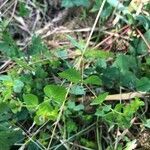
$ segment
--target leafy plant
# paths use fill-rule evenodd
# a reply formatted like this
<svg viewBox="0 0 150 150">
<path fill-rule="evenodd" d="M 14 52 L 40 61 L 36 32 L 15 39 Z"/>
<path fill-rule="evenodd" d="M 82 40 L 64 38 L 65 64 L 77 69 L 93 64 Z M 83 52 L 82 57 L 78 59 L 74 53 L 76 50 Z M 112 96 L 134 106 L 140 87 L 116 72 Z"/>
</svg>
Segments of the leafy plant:
<svg viewBox="0 0 150 150">
<path fill-rule="evenodd" d="M 138 12 L 135 8 L 140 5 L 135 3 L 136 7 L 132 7 L 133 1 L 128 1 L 121 2 L 117 0 L 107 0 L 103 8 L 102 6 L 103 0 L 95 0 L 91 1 L 87 0 L 63 0 L 59 3 L 55 2 L 54 8 L 48 1 L 32 1 L 27 3 L 23 0 L 17 2 L 12 18 L 7 18 L 11 13 L 6 14 L 6 20 L 0 17 L 0 66 L 0 97 L 0 149 L 4 150 L 15 149 L 75 149 L 101 149 L 114 150 L 131 149 L 136 146 L 136 140 L 131 139 L 128 134 L 124 135 L 128 130 L 134 136 L 138 138 L 135 129 L 140 132 L 150 127 L 150 123 L 149 114 L 147 110 L 150 87 L 150 73 L 149 69 L 150 65 L 149 49 L 150 33 L 150 22 L 148 13 L 149 11 L 149 4 L 145 5 Z M 55 10 L 59 14 L 57 11 L 66 11 L 72 8 L 80 7 L 87 17 L 82 18 L 82 22 L 78 27 L 85 27 L 85 36 L 79 37 L 84 31 L 76 29 L 64 38 L 63 35 L 58 34 L 56 29 L 56 34 L 51 34 L 46 39 L 44 35 L 49 29 L 49 23 L 47 29 L 47 22 L 53 19 L 48 15 L 51 13 L 55 15 Z M 86 43 L 85 39 L 88 38 L 88 30 L 91 28 L 86 28 L 89 20 L 91 23 L 99 10 L 101 10 L 98 24 L 94 30 L 91 40 Z M 36 34 L 31 36 L 28 32 L 29 26 L 25 24 L 28 20 L 29 16 L 29 22 L 34 19 L 34 28 L 43 27 L 42 33 L 36 32 Z M 16 40 L 11 30 L 14 27 L 19 31 L 23 29 L 23 39 Z M 118 44 L 123 41 L 126 45 L 124 51 L 117 51 Z M 131 94 L 139 96 L 131 98 L 130 97 L 121 98 L 122 94 Z M 61 38 L 66 42 L 61 42 L 55 45 L 55 40 Z M 71 14 L 71 19 L 69 23 L 73 20 L 74 14 Z M 80 21 L 81 14 L 75 18 Z M 12 65 L 7 65 L 7 58 Z M 73 37 L 77 35 L 77 40 Z M 2 5 L 1 10 L 5 7 Z M 52 26 L 54 29 L 57 25 Z M 87 43 L 89 45 L 86 50 Z M 116 98 L 111 99 L 112 96 Z"/>
</svg>

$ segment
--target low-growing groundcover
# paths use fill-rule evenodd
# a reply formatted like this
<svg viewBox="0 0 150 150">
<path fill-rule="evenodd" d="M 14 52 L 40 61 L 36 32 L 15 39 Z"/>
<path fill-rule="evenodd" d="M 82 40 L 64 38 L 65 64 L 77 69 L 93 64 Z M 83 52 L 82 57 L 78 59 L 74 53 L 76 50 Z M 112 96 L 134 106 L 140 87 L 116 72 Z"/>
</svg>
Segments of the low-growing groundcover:
<svg viewBox="0 0 150 150">
<path fill-rule="evenodd" d="M 18 0 L 13 5 L 13 15 L 10 20 L 10 13 L 4 13 L 3 7 L 10 7 L 10 2 L 3 2 L 1 7 L 2 15 L 0 19 L 0 83 L 0 150 L 25 150 L 69 150 L 73 149 L 98 150 L 129 150 L 141 148 L 144 149 L 150 149 L 149 132 L 150 124 L 149 103 L 150 81 L 150 58 L 149 54 L 150 48 L 150 16 L 149 11 L 150 5 L 147 0 L 143 2 L 131 1 L 120 2 L 116 0 L 93 0 L 92 3 L 87 0 L 64 0 L 57 2 L 48 3 L 44 1 L 30 1 L 27 3 L 22 0 Z M 95 17 L 92 30 L 86 29 L 87 37 L 78 38 L 68 33 L 60 37 L 64 41 L 59 44 L 55 42 L 55 37 L 44 38 L 44 36 L 40 35 L 41 30 L 35 31 L 29 31 L 24 22 L 33 22 L 29 18 L 33 19 L 35 28 L 46 26 L 48 18 L 48 9 L 51 9 L 51 13 L 68 9 L 79 9 L 81 13 L 77 14 L 80 23 L 85 21 L 90 15 Z M 51 41 L 56 44 L 52 44 L 50 48 L 47 41 Z M 22 33 L 17 29 L 21 26 Z M 59 24 L 52 27 L 57 29 Z M 36 22 L 41 22 L 41 25 Z M 46 34 L 44 31 L 46 27 L 42 31 Z M 32 16 L 37 15 L 35 18 Z"/>
</svg>

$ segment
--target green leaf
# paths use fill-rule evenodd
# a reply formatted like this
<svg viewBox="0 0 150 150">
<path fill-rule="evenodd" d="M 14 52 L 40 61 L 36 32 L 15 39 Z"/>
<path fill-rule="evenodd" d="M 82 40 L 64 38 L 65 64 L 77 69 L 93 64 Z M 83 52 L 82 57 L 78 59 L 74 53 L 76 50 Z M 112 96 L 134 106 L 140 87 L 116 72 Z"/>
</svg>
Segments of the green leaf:
<svg viewBox="0 0 150 150">
<path fill-rule="evenodd" d="M 102 81 L 99 77 L 95 75 L 92 75 L 83 81 L 85 82 L 83 83 L 87 84 L 98 85 L 102 85 Z"/>
<path fill-rule="evenodd" d="M 38 97 L 36 95 L 32 94 L 25 94 L 27 95 L 23 95 L 24 102 L 26 103 L 27 107 L 32 108 L 39 106 L 38 105 Z"/>
<path fill-rule="evenodd" d="M 76 129 L 78 129 L 76 124 L 73 120 L 69 119 L 70 120 L 66 121 L 66 126 L 68 134 L 69 133 L 76 131 L 78 130 Z"/>
<path fill-rule="evenodd" d="M 15 80 L 14 82 L 13 89 L 15 93 L 20 93 L 21 92 L 23 87 L 24 87 L 24 83 L 23 82 L 19 80 Z"/>
<path fill-rule="evenodd" d="M 89 6 L 90 2 L 89 4 L 89 0 L 79 0 L 81 1 L 75 0 L 62 0 L 61 6 L 64 7 L 68 8 L 76 6 L 85 6 L 85 7 Z"/>
<path fill-rule="evenodd" d="M 100 50 L 93 49 L 86 51 L 85 56 L 85 57 L 90 58 L 96 59 L 101 58 L 106 59 L 110 57 L 113 57 L 113 53 L 106 51 Z"/>
<path fill-rule="evenodd" d="M 75 6 L 74 5 L 73 1 L 69 0 L 62 0 L 61 6 L 66 8 L 70 8 Z"/>
<path fill-rule="evenodd" d="M 147 54 L 148 50 L 148 47 L 143 39 L 141 37 L 139 44 L 138 42 L 137 50 L 138 54 Z M 147 43 L 150 43 L 150 28 L 144 35 L 145 40 L 146 38 Z"/>
<path fill-rule="evenodd" d="M 75 102 L 73 101 L 68 101 L 67 105 L 68 103 L 68 106 L 69 109 L 73 109 L 77 106 L 75 106 Z"/>
<path fill-rule="evenodd" d="M 90 12 L 94 12 L 98 11 L 102 3 L 102 0 L 95 0 L 94 3 L 94 4 L 91 10 L 90 11 Z"/>
<path fill-rule="evenodd" d="M 85 95 L 86 94 L 85 90 L 86 89 L 82 87 L 84 86 L 74 85 L 73 85 L 70 90 L 70 93 L 74 95 Z"/>
<path fill-rule="evenodd" d="M 104 106 L 102 108 L 98 108 L 96 111 L 95 115 L 100 117 L 104 117 L 111 109 L 111 105 L 108 105 Z"/>
<path fill-rule="evenodd" d="M 58 110 L 56 107 L 55 109 L 51 106 L 49 102 L 45 101 L 47 102 L 44 102 L 40 104 L 36 113 L 36 115 L 34 119 L 36 123 L 40 125 L 44 123 L 45 121 L 52 120 L 52 121 L 56 120 L 56 119 L 58 116 Z"/>
<path fill-rule="evenodd" d="M 80 50 L 83 50 L 85 46 L 84 46 L 76 41 L 77 40 L 72 37 L 68 35 L 67 34 L 67 38 L 70 40 L 71 44 Z"/>
<path fill-rule="evenodd" d="M 138 79 L 137 78 L 134 73 L 131 72 L 131 71 L 127 71 L 121 74 L 120 75 L 120 82 L 121 86 L 128 87 L 130 89 L 131 88 L 132 89 L 136 87 L 136 83 Z"/>
<path fill-rule="evenodd" d="M 32 43 L 30 47 L 29 48 L 28 53 L 31 55 L 41 54 L 45 52 L 47 50 L 47 46 L 44 44 L 39 36 L 33 36 L 32 38 L 32 42 L 30 43 Z"/>
<path fill-rule="evenodd" d="M 29 11 L 26 6 L 26 3 L 19 1 L 19 15 L 22 17 L 28 16 L 29 12 Z"/>
<path fill-rule="evenodd" d="M 150 57 L 147 57 L 146 60 L 146 64 L 149 65 L 150 65 Z"/>
<path fill-rule="evenodd" d="M 82 104 L 78 104 L 80 105 L 75 106 L 74 111 L 79 111 L 84 110 L 84 105 Z"/>
<path fill-rule="evenodd" d="M 139 24 L 143 26 L 145 29 L 146 30 L 148 30 L 150 27 L 150 18 L 147 17 L 149 16 L 143 15 L 139 15 L 134 18 L 139 21 Z"/>
<path fill-rule="evenodd" d="M 129 12 L 127 9 L 119 0 L 107 0 L 107 1 L 110 5 L 114 7 L 118 10 L 123 11 L 124 13 L 128 13 L 126 12 L 130 13 Z"/>
<path fill-rule="evenodd" d="M 144 102 L 139 99 L 140 98 L 135 98 L 135 100 L 130 102 L 130 104 L 126 105 L 123 109 L 123 113 L 125 117 L 132 117 L 133 114 L 142 106 L 144 106 Z"/>
<path fill-rule="evenodd" d="M 5 31 L 4 31 L 2 35 L 3 40 L 4 41 L 0 42 L 0 51 L 5 54 L 6 54 L 6 56 L 14 58 L 17 57 L 19 57 L 21 53 L 20 52 L 18 47 L 16 43 L 13 39 L 9 32 Z"/>
<path fill-rule="evenodd" d="M 106 69 L 102 70 L 102 81 L 103 81 L 103 85 L 105 85 L 106 87 L 108 87 L 108 88 L 113 88 L 114 86 L 116 87 L 116 86 L 118 86 L 118 84 L 120 84 L 120 72 L 119 69 L 115 67 L 107 67 Z M 98 73 L 101 73 L 101 72 L 100 72 L 101 70 L 100 71 L 98 70 Z"/>
<path fill-rule="evenodd" d="M 141 91 L 146 92 L 150 91 L 150 80 L 148 78 L 144 77 L 142 78 L 141 79 L 137 81 L 137 83 L 136 87 L 138 91 Z"/>
<path fill-rule="evenodd" d="M 12 78 L 10 76 L 6 75 L 0 75 L 0 81 L 12 81 Z"/>
<path fill-rule="evenodd" d="M 132 141 L 131 141 L 126 144 L 126 148 L 123 150 L 134 150 L 137 146 L 137 140 L 136 139 Z"/>
<path fill-rule="evenodd" d="M 0 150 L 10 150 L 15 143 L 19 141 L 24 138 L 21 131 L 17 128 L 15 128 L 11 125 L 13 124 L 9 124 L 5 122 L 5 123 L 2 124 L 1 122 L 0 127 Z"/>
<path fill-rule="evenodd" d="M 17 113 L 21 111 L 22 106 L 22 102 L 18 100 L 11 100 L 9 104 L 9 106 L 11 110 L 13 113 Z"/>
<path fill-rule="evenodd" d="M 106 69 L 107 65 L 106 60 L 104 59 L 98 59 L 96 62 L 96 67 L 101 68 L 99 69 L 104 69 L 102 68 Z"/>
<path fill-rule="evenodd" d="M 144 124 L 145 127 L 150 128 L 150 119 L 147 119 L 145 123 Z"/>
<path fill-rule="evenodd" d="M 95 149 L 93 150 L 97 149 L 96 142 L 92 140 L 91 140 L 88 138 L 81 138 L 80 141 L 80 143 L 86 147 L 88 147 L 90 149 Z"/>
<path fill-rule="evenodd" d="M 2 114 L 8 110 L 8 106 L 7 103 L 1 102 L 0 105 L 0 114 Z"/>
<path fill-rule="evenodd" d="M 46 87 L 45 85 L 44 92 L 46 95 L 47 96 L 51 98 L 54 98 L 54 102 L 55 101 L 58 103 L 62 103 L 65 99 L 67 91 L 66 90 L 64 87 L 56 85 L 47 85 Z"/>
<path fill-rule="evenodd" d="M 81 6 L 88 7 L 90 3 L 89 4 L 89 0 L 83 0 L 77 1 L 79 0 L 73 0 L 75 5 L 77 6 Z"/>
<path fill-rule="evenodd" d="M 119 54 L 118 56 L 117 54 L 117 57 L 113 65 L 115 67 L 119 68 L 122 73 L 123 71 L 123 73 L 127 71 L 129 71 L 129 69 L 133 69 L 131 70 L 136 71 L 138 66 L 136 58 L 132 56 L 128 55 Z"/>
<path fill-rule="evenodd" d="M 68 54 L 67 50 L 59 50 L 55 52 L 56 57 L 63 59 L 63 60 L 68 58 Z"/>
<path fill-rule="evenodd" d="M 81 79 L 81 75 L 80 75 L 79 71 L 75 70 L 74 68 L 70 68 L 70 69 L 64 71 L 60 73 L 59 72 L 59 76 L 66 79 L 71 82 L 76 83 L 80 83 Z"/>
<path fill-rule="evenodd" d="M 75 102 L 73 101 L 68 101 L 67 105 L 68 104 L 67 108 L 68 106 L 68 108 L 73 110 L 76 111 L 84 110 L 84 105 L 83 104 L 75 105 Z"/>
<path fill-rule="evenodd" d="M 107 98 L 108 92 L 101 94 L 96 98 L 94 99 L 90 105 L 98 105 L 102 104 L 105 100 L 106 96 Z"/>
</svg>

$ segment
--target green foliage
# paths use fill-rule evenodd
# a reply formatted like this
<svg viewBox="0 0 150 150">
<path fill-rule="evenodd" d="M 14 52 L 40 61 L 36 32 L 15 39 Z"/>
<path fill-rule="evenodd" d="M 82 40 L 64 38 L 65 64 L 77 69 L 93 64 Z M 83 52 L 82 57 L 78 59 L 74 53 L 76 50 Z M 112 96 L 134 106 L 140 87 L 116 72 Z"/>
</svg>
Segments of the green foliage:
<svg viewBox="0 0 150 150">
<path fill-rule="evenodd" d="M 140 91 L 148 92 L 150 89 L 150 80 L 148 78 L 144 77 L 142 78 L 141 79 L 137 81 L 137 89 Z"/>
<path fill-rule="evenodd" d="M 4 150 L 10 150 L 10 147 L 18 141 L 21 139 L 19 138 L 22 138 L 21 132 L 19 130 L 13 131 L 13 130 L 8 128 L 8 126 L 4 128 L 3 126 L 8 124 L 2 124 L 0 127 L 0 148 Z"/>
<path fill-rule="evenodd" d="M 28 53 L 30 55 L 43 54 L 47 49 L 46 45 L 44 44 L 39 36 L 33 36 L 32 39 L 31 45 L 30 45 Z"/>
<path fill-rule="evenodd" d="M 21 93 L 22 88 L 24 87 L 24 83 L 22 81 L 18 80 L 14 80 L 14 84 L 13 89 L 15 93 Z"/>
<path fill-rule="evenodd" d="M 32 94 L 27 94 L 23 95 L 23 98 L 25 103 L 29 109 L 31 108 L 35 110 L 35 109 L 38 105 L 38 97 L 36 95 Z"/>
<path fill-rule="evenodd" d="M 112 125 L 115 124 L 122 128 L 129 128 L 131 124 L 131 120 L 133 117 L 133 116 L 141 106 L 144 106 L 144 102 L 137 98 L 135 98 L 135 100 L 126 105 L 121 104 L 117 104 L 113 110 L 111 107 L 112 106 L 103 106 L 99 108 L 98 109 L 95 115 L 99 116 L 101 117 Z"/>
<path fill-rule="evenodd" d="M 68 35 L 67 36 L 68 40 L 72 43 L 71 44 L 80 50 L 83 50 L 85 45 L 83 45 L 76 41 L 77 40 L 72 37 Z"/>
<path fill-rule="evenodd" d="M 92 75 L 90 76 L 84 80 L 84 83 L 87 84 L 98 85 L 102 85 L 102 80 L 96 75 Z"/>
<path fill-rule="evenodd" d="M 67 91 L 66 90 L 64 87 L 56 85 L 47 85 L 46 87 L 45 85 L 44 92 L 46 95 L 47 96 L 50 98 L 54 98 L 52 99 L 58 103 L 62 103 L 65 99 Z"/>
<path fill-rule="evenodd" d="M 68 108 L 74 111 L 79 111 L 84 110 L 84 105 L 81 104 L 77 105 L 74 103 L 76 102 L 70 101 L 68 103 Z"/>
<path fill-rule="evenodd" d="M 73 85 L 70 90 L 70 93 L 74 95 L 85 95 L 86 93 L 85 88 L 82 86 L 77 85 Z"/>
<path fill-rule="evenodd" d="M 35 120 L 36 124 L 40 125 L 44 123 L 49 120 L 54 120 L 52 121 L 56 120 L 58 113 L 58 109 L 57 108 L 53 109 L 53 107 L 48 103 L 50 102 L 44 102 L 40 104 L 37 111 L 36 112 L 36 116 L 34 118 L 34 122 Z"/>
<path fill-rule="evenodd" d="M 0 103 L 0 149 L 5 150 L 10 150 L 11 146 L 20 141 L 23 139 L 22 131 L 17 127 L 15 126 L 9 121 L 11 117 L 9 112 L 8 105 L 5 103 Z"/>
<path fill-rule="evenodd" d="M 59 74 L 60 77 L 66 79 L 71 82 L 76 83 L 80 83 L 81 81 L 81 76 L 79 72 L 80 71 L 78 71 L 73 68 L 69 68 L 71 69 L 68 69 L 60 73 Z"/>
<path fill-rule="evenodd" d="M 150 18 L 146 17 L 148 16 L 141 15 L 137 15 L 139 16 L 136 16 L 135 20 L 138 21 L 139 26 L 141 25 L 145 28 L 146 32 L 150 27 Z"/>
<path fill-rule="evenodd" d="M 89 50 L 85 53 L 85 57 L 95 59 L 102 58 L 106 59 L 113 56 L 113 53 L 101 50 Z"/>
<path fill-rule="evenodd" d="M 5 55 L 9 57 L 14 57 L 12 58 L 16 57 L 20 57 L 21 55 L 20 51 L 16 43 L 13 39 L 9 32 L 6 30 L 5 29 L 2 33 L 2 40 L 4 41 L 0 41 L 0 52 L 4 53 Z"/>
<path fill-rule="evenodd" d="M 108 94 L 109 93 L 102 93 L 104 94 L 100 94 L 97 98 L 92 101 L 91 105 L 98 105 L 102 104 L 105 100 L 105 99 Z"/>
<path fill-rule="evenodd" d="M 19 4 L 19 15 L 22 17 L 28 16 L 29 13 L 27 12 L 29 11 L 26 6 L 25 3 L 20 1 Z"/>
<path fill-rule="evenodd" d="M 73 0 L 62 0 L 62 4 L 61 2 L 62 7 L 71 8 L 69 7 L 80 6 L 88 7 L 90 3 L 89 0 L 79 0 L 81 1 Z"/>
<path fill-rule="evenodd" d="M 144 124 L 145 127 L 150 128 L 150 119 L 147 119 Z"/>
<path fill-rule="evenodd" d="M 107 101 L 106 97 L 110 95 L 135 91 L 144 93 L 149 96 L 150 88 L 150 73 L 149 69 L 150 65 L 149 49 L 150 37 L 150 19 L 146 15 L 149 10 L 149 4 L 143 7 L 144 12 L 137 12 L 129 9 L 130 1 L 121 2 L 118 0 L 107 0 L 102 11 L 92 38 L 86 51 L 84 51 L 86 41 L 80 38 L 81 32 L 67 35 L 67 40 L 71 43 L 67 45 L 59 45 L 58 49 L 50 49 L 46 46 L 41 37 L 36 35 L 28 37 L 23 33 L 26 39 L 14 40 L 11 31 L 16 22 L 10 22 L 10 27 L 6 16 L 6 20 L 0 19 L 0 65 L 5 65 L 5 59 L 10 59 L 14 65 L 4 69 L 4 74 L 2 67 L 0 78 L 0 149 L 4 150 L 15 149 L 19 149 L 21 145 L 25 149 L 47 149 L 49 142 L 52 142 L 50 149 L 75 149 L 79 146 L 84 149 L 100 149 L 102 144 L 102 149 L 115 149 L 120 150 L 125 149 L 129 149 L 136 143 L 127 136 L 120 138 L 117 133 L 121 132 L 127 129 L 132 131 L 131 126 L 139 129 L 150 128 L 150 120 L 144 109 L 148 106 L 149 102 L 143 97 L 140 99 L 136 97 L 127 101 L 116 99 L 116 101 Z M 33 1 L 32 5 L 22 0 L 17 3 L 15 15 L 19 15 L 20 19 L 26 23 L 28 17 L 32 16 L 30 11 L 40 8 L 36 19 L 49 21 L 48 14 L 50 10 L 54 14 L 56 8 L 49 10 L 49 6 L 42 5 L 48 1 Z M 90 21 L 96 14 L 99 10 L 103 1 L 101 0 L 61 0 L 61 7 L 69 8 L 74 7 L 80 7 Z M 122 39 L 127 45 L 124 52 L 117 50 L 118 44 Z M 102 43 L 96 50 L 92 46 L 102 42 Z M 133 118 L 141 125 L 132 124 Z M 78 36 L 79 42 L 72 36 L 74 34 Z M 56 40 L 51 36 L 44 40 Z M 144 37 L 138 35 L 137 28 Z M 85 18 L 82 18 L 83 27 L 85 22 Z M 144 106 L 144 99 L 148 104 Z M 104 31 L 98 30 L 104 27 Z M 29 41 L 28 45 L 23 44 Z M 42 16 L 46 14 L 44 20 Z M 47 24 L 42 22 L 42 26 Z M 19 23 L 17 27 L 22 27 Z M 76 64 L 80 65 L 76 69 Z M 37 28 L 40 25 L 36 24 Z"/>
<path fill-rule="evenodd" d="M 147 54 L 148 50 L 148 46 L 147 45 L 143 40 L 144 39 L 140 39 L 139 43 L 138 44 L 137 52 L 140 54 Z M 144 38 L 148 41 L 146 42 L 150 43 L 150 30 L 149 30 L 144 34 Z"/>
</svg>

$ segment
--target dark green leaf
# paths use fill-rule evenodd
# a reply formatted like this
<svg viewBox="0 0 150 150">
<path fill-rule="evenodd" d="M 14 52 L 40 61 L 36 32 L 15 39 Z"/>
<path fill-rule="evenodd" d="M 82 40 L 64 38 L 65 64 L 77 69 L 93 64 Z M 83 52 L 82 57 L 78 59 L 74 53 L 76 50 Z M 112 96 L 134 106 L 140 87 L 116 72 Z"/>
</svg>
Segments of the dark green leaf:
<svg viewBox="0 0 150 150">
<path fill-rule="evenodd" d="M 146 54 L 148 51 L 148 46 L 147 45 L 143 39 L 144 38 L 141 38 L 139 44 L 138 42 L 137 51 L 139 54 Z M 150 43 L 150 30 L 148 30 L 144 35 L 145 40 L 146 38 L 147 43 Z"/>
<path fill-rule="evenodd" d="M 125 55 L 121 54 L 122 55 L 117 55 L 117 57 L 113 65 L 114 66 L 120 69 L 120 71 L 124 73 L 125 72 L 130 70 L 128 69 L 133 69 L 131 70 L 136 71 L 138 66 L 138 64 L 136 63 L 138 63 L 135 57 L 129 55 Z"/>
<path fill-rule="evenodd" d="M 150 18 L 146 17 L 148 16 L 143 15 L 139 15 L 134 18 L 139 21 L 139 25 L 141 25 L 146 29 L 144 30 L 148 30 L 150 27 Z"/>
<path fill-rule="evenodd" d="M 8 33 L 10 32 L 4 31 L 3 35 L 2 39 L 3 37 L 3 41 L 1 42 L 0 43 L 0 51 L 5 54 L 6 54 L 6 56 L 14 58 L 16 57 L 20 57 L 21 55 L 21 51 L 20 53 L 19 49 L 17 45 L 10 34 Z"/>
<path fill-rule="evenodd" d="M 150 91 L 150 80 L 148 78 L 144 77 L 142 78 L 138 81 L 137 80 L 137 84 L 136 87 L 138 91 L 141 91 L 146 92 Z"/>
<path fill-rule="evenodd" d="M 8 106 L 7 103 L 1 102 L 0 105 L 0 114 L 4 113 L 8 110 Z"/>
</svg>

